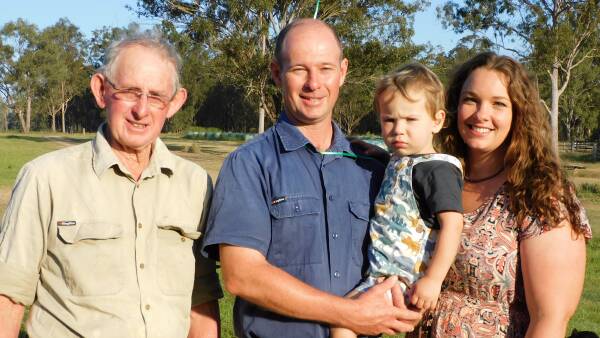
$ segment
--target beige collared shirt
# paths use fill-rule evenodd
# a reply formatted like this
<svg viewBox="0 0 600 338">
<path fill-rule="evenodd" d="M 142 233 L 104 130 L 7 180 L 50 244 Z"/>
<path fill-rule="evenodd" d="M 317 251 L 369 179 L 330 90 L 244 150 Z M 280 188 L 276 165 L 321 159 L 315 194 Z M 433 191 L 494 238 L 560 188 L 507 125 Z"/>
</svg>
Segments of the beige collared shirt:
<svg viewBox="0 0 600 338">
<path fill-rule="evenodd" d="M 0 293 L 19 303 L 32 306 L 26 328 L 31 337 L 186 337 L 189 327 L 190 306 L 222 297 L 214 262 L 200 257 L 199 244 L 193 245 L 202 233 L 212 189 L 211 179 L 202 168 L 169 152 L 160 138 L 155 142 L 151 160 L 138 182 L 134 180 L 112 151 L 100 128 L 94 141 L 46 154 L 26 164 L 19 174 L 7 209 L 0 227 Z"/>
</svg>

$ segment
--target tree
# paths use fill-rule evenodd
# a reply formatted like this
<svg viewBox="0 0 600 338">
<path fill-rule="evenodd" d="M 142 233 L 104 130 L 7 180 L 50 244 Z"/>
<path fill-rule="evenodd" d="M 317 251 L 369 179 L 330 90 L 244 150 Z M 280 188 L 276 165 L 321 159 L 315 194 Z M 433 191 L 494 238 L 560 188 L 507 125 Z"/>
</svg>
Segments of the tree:
<svg viewBox="0 0 600 338">
<path fill-rule="evenodd" d="M 67 19 L 63 18 L 54 25 L 43 30 L 39 36 L 37 57 L 43 77 L 43 99 L 46 104 L 47 113 L 51 116 L 51 130 L 56 132 L 56 116 L 60 111 L 61 117 L 61 132 L 66 133 L 66 122 L 65 118 L 68 104 L 75 96 L 84 91 L 87 86 L 87 80 L 90 70 L 84 66 L 84 53 L 86 45 L 83 36 L 77 27 L 70 23 Z"/>
<path fill-rule="evenodd" d="M 85 55 L 86 63 L 96 69 L 100 68 L 104 63 L 105 52 L 111 43 L 118 40 L 126 34 L 139 31 L 141 27 L 136 23 L 131 23 L 126 27 L 113 27 L 103 26 L 102 28 L 92 31 L 92 36 L 88 42 L 88 46 L 87 47 L 88 51 Z"/>
<path fill-rule="evenodd" d="M 340 97 L 334 111 L 334 118 L 346 134 L 351 134 L 359 125 L 362 119 L 368 117 L 373 110 L 373 96 L 376 82 L 384 75 L 398 68 L 402 65 L 414 59 L 424 50 L 422 46 L 415 46 L 409 41 L 405 41 L 401 47 L 375 40 L 371 40 L 361 44 L 352 44 L 345 49 L 345 55 L 350 61 L 349 71 Z"/>
<path fill-rule="evenodd" d="M 438 11 L 438 16 L 442 18 L 444 25 L 459 33 L 470 32 L 482 38 L 494 37 L 489 41 L 494 45 L 512 52 L 517 55 L 539 73 L 545 73 L 551 81 L 550 106 L 542 101 L 550 115 L 552 131 L 552 142 L 554 149 L 558 152 L 558 136 L 559 106 L 560 98 L 567 88 L 574 69 L 587 59 L 598 56 L 599 40 L 598 32 L 599 28 L 600 6 L 597 0 L 529 0 L 525 1 L 507 0 L 467 0 L 463 1 L 447 1 Z"/>
<path fill-rule="evenodd" d="M 8 107 L 15 112 L 18 117 L 23 132 L 29 132 L 31 124 L 32 106 L 32 102 L 34 98 L 34 94 L 39 85 L 40 79 L 40 75 L 38 72 L 38 64 L 35 60 L 36 56 L 36 44 L 39 33 L 36 26 L 21 19 L 16 20 L 18 21 L 6 23 L 0 31 L 1 43 L 0 56 L 1 60 L 0 65 L 0 93 Z"/>
<path fill-rule="evenodd" d="M 197 115 L 206 99 L 208 93 L 216 81 L 213 69 L 213 61 L 209 56 L 209 51 L 203 46 L 194 42 L 189 35 L 178 32 L 176 28 L 171 22 L 163 21 L 161 27 L 156 27 L 161 29 L 163 34 L 177 49 L 182 59 L 181 79 L 180 80 L 183 87 L 187 89 L 188 93 L 188 98 L 185 104 L 180 111 L 169 120 L 164 127 L 169 131 L 180 132 L 196 122 Z"/>
<path fill-rule="evenodd" d="M 263 119 L 265 115 L 271 122 L 275 121 L 280 102 L 276 89 L 270 80 L 269 65 L 273 54 L 275 38 L 281 29 L 293 20 L 302 17 L 312 17 L 315 10 L 315 1 L 299 0 L 253 0 L 245 1 L 215 0 L 209 1 L 185 0 L 173 1 L 141 0 L 137 2 L 137 15 L 172 21 L 197 43 L 205 46 L 215 60 L 219 80 L 227 84 L 239 86 L 252 101 L 257 103 L 259 119 L 259 133 L 264 129 Z M 329 22 L 337 28 L 344 42 L 348 44 L 360 44 L 373 40 L 377 40 L 397 47 L 412 36 L 412 15 L 424 5 L 426 1 L 419 1 L 409 4 L 402 1 L 388 0 L 369 1 L 359 0 L 341 1 L 324 2 L 318 13 L 319 18 Z"/>
<path fill-rule="evenodd" d="M 598 118 L 600 114 L 600 75 L 597 70 L 598 65 L 595 65 L 591 60 L 587 60 L 574 70 L 570 85 L 561 97 L 561 103 L 560 128 L 566 140 L 570 141 L 588 139 L 597 127 Z"/>
<path fill-rule="evenodd" d="M 8 107 L 4 102 L 0 101 L 0 108 L 1 122 L 0 120 L 1 125 L 0 130 L 4 131 L 8 131 L 9 126 L 8 123 L 8 111 L 9 113 Z"/>
</svg>

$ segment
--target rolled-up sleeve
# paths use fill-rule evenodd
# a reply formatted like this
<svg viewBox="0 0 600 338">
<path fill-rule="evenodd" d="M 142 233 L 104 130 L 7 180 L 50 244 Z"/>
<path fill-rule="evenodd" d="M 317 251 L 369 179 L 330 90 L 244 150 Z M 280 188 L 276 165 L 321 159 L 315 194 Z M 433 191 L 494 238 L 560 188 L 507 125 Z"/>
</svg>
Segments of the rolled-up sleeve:
<svg viewBox="0 0 600 338">
<path fill-rule="evenodd" d="M 48 213 L 51 203 L 48 194 L 43 190 L 47 189 L 36 174 L 34 168 L 31 164 L 27 164 L 21 170 L 18 176 L 6 211 L 0 225 L 0 294 L 7 296 L 13 301 L 25 305 L 31 305 L 35 297 L 36 288 L 39 278 L 40 262 L 45 251 L 46 241 L 46 233 Z"/>
<path fill-rule="evenodd" d="M 256 154 L 242 149 L 230 154 L 224 163 L 219 175 L 208 220 L 206 234 L 203 245 L 203 254 L 218 261 L 218 244 L 226 244 L 254 249 L 266 256 L 271 238 L 271 219 L 267 201 L 269 194 L 267 183 Z"/>
</svg>

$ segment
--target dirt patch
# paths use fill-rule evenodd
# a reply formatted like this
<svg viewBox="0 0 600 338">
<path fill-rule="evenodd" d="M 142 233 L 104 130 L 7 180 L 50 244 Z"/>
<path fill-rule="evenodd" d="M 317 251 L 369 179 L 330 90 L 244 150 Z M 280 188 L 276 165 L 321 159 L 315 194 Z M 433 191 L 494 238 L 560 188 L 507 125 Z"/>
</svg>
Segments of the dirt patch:
<svg viewBox="0 0 600 338">
<path fill-rule="evenodd" d="M 226 156 L 241 144 L 237 142 L 218 141 L 220 142 L 210 141 L 177 141 L 173 142 L 167 139 L 166 143 L 170 150 L 177 155 L 187 159 L 196 163 L 203 167 L 209 174 L 213 180 L 213 184 L 216 181 L 219 171 Z M 194 152 L 190 152 L 189 150 L 193 143 L 194 145 Z"/>
</svg>

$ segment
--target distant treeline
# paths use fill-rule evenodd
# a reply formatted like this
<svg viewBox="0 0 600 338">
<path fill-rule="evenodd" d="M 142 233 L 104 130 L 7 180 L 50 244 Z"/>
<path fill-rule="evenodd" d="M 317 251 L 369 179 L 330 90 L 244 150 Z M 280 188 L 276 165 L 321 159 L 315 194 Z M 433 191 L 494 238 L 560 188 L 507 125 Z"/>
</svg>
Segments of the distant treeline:
<svg viewBox="0 0 600 338">
<path fill-rule="evenodd" d="M 560 1 L 552 8 L 546 6 L 547 1 L 469 1 L 469 7 L 462 1 L 447 1 L 438 8 L 438 18 L 446 27 L 464 36 L 451 51 L 427 44 L 417 44 L 412 41 L 414 34 L 412 24 L 415 13 L 425 10 L 428 1 L 366 0 L 321 1 L 318 17 L 333 25 L 341 36 L 345 55 L 350 61 L 350 70 L 335 111 L 335 119 L 347 133 L 378 133 L 378 122 L 372 107 L 372 95 L 375 83 L 380 76 L 407 62 L 418 61 L 432 68 L 445 83 L 454 67 L 480 51 L 491 50 L 514 56 L 526 65 L 538 82 L 544 106 L 555 131 L 565 140 L 597 138 L 600 113 L 600 11 L 597 1 Z M 166 131 L 180 132 L 193 126 L 212 127 L 225 131 L 257 132 L 260 116 L 264 116 L 265 127 L 272 125 L 281 109 L 281 98 L 270 77 L 269 68 L 276 35 L 290 21 L 299 17 L 313 17 L 316 1 L 169 1 L 143 0 L 131 9 L 141 16 L 156 21 L 156 26 L 177 48 L 183 57 L 182 82 L 189 92 L 188 103 L 165 126 Z M 128 31 L 141 29 L 134 23 L 128 27 L 107 27 L 94 31 L 90 39 L 85 38 L 76 26 L 64 19 L 42 30 L 22 18 L 2 25 L 0 32 L 0 130 L 49 130 L 67 132 L 94 131 L 103 119 L 103 114 L 94 104 L 88 87 L 91 74 L 101 65 L 103 52 L 110 42 Z"/>
</svg>

